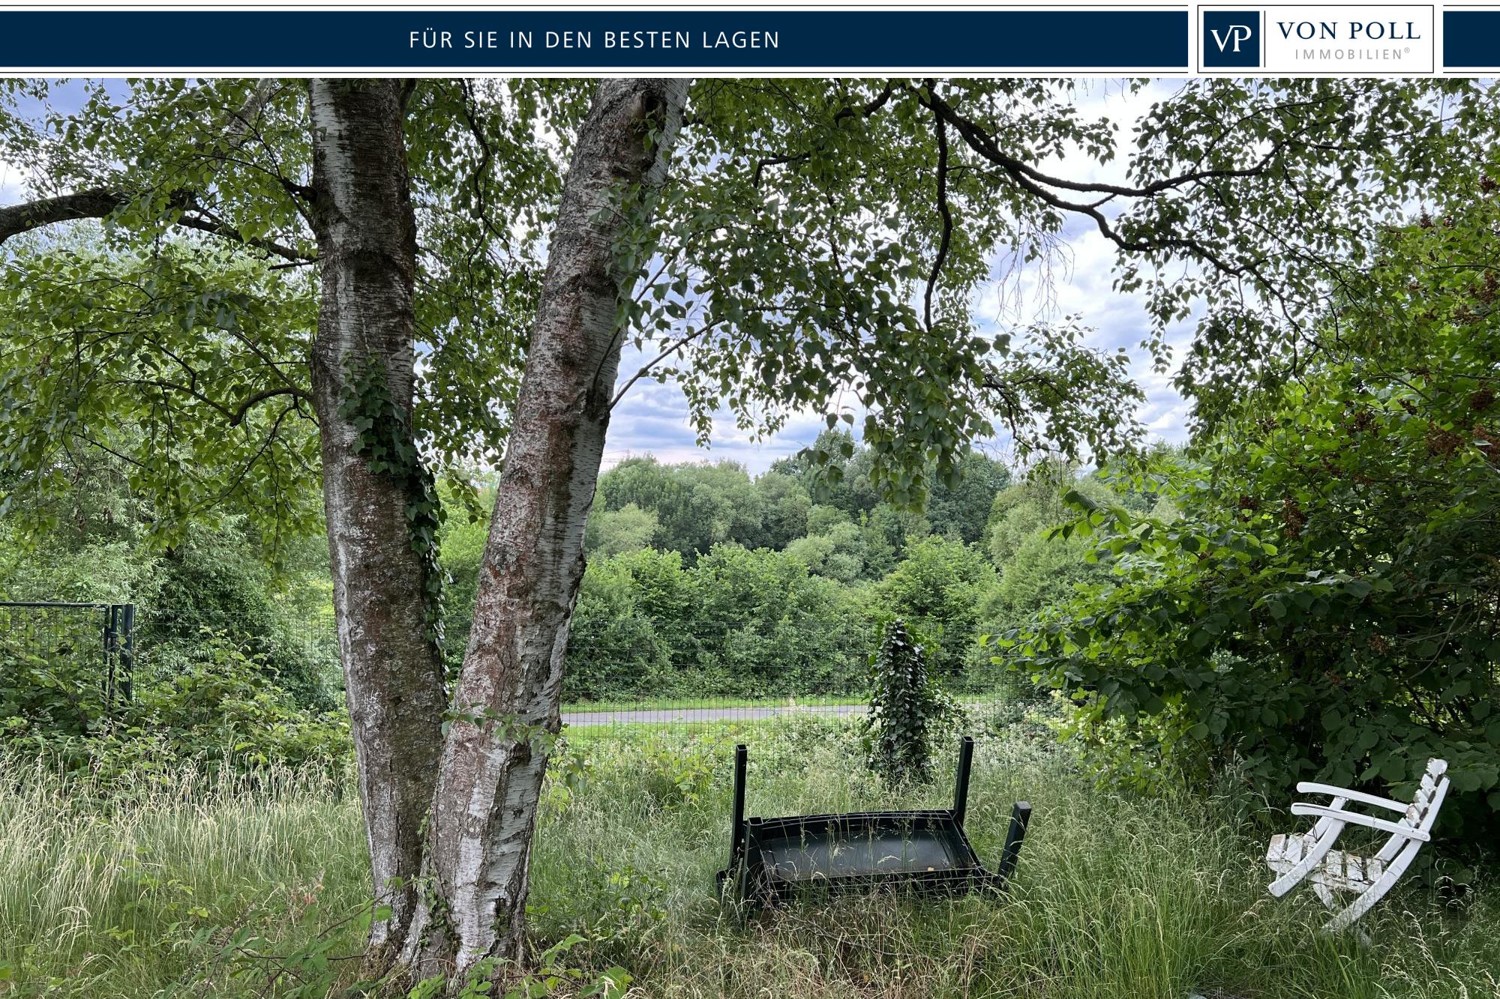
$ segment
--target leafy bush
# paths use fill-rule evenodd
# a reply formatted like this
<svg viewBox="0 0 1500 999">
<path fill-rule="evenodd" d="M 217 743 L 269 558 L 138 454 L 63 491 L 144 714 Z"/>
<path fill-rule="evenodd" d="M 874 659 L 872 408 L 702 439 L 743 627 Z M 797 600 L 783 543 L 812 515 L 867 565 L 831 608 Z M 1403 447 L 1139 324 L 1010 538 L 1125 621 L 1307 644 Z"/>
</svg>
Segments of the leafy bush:
<svg viewBox="0 0 1500 999">
<path fill-rule="evenodd" d="M 1299 776 L 1409 795 L 1430 756 L 1447 759 L 1453 788 L 1438 831 L 1478 844 L 1500 829 L 1500 511 L 1500 277 L 1494 236 L 1500 224 L 1500 185 L 1487 179 L 1477 192 L 1453 192 L 1440 215 L 1381 232 L 1370 271 L 1341 290 L 1338 310 L 1294 385 L 1267 381 L 1191 460 L 1168 460 L 1157 470 L 1180 512 L 1178 519 L 1136 517 L 1123 510 L 1091 509 L 1087 520 L 1116 566 L 1112 581 L 1053 621 L 1030 641 L 1038 668 L 1081 700 L 1080 730 L 1116 744 L 1121 759 L 1197 766 L 1229 759 L 1275 800 L 1283 800 Z"/>
<path fill-rule="evenodd" d="M 970 649 L 978 638 L 979 609 L 982 597 L 996 586 L 996 572 L 975 546 L 939 537 L 927 537 L 915 540 L 908 546 L 907 557 L 879 586 L 885 608 L 909 624 L 916 639 L 928 650 L 933 667 L 940 675 L 953 676 L 960 672 Z"/>
<path fill-rule="evenodd" d="M 1112 578 L 1023 640 L 1033 667 L 1079 700 L 1073 731 L 1106 751 L 1112 773 L 1146 784 L 1166 765 L 1195 771 L 1230 759 L 1273 800 L 1283 800 L 1299 777 L 1410 794 L 1429 756 L 1448 759 L 1454 790 L 1442 826 L 1467 837 L 1500 825 L 1500 615 L 1500 578 L 1488 566 L 1500 542 L 1500 481 L 1492 454 L 1440 426 L 1440 410 L 1464 384 L 1430 382 L 1420 394 L 1393 384 L 1371 384 L 1353 370 L 1309 388 L 1290 389 L 1277 414 L 1215 447 L 1205 465 L 1168 467 L 1181 517 L 1169 521 L 1095 507 L 1085 521 L 1114 565 Z"/>
<path fill-rule="evenodd" d="M 171 677 L 137 684 L 134 700 L 107 707 L 90 667 L 72 659 L 24 663 L 28 668 L 0 672 L 0 702 L 10 709 L 0 727 L 0 745 L 16 754 L 46 757 L 66 772 L 88 773 L 107 786 L 115 778 L 132 781 L 155 774 L 168 778 L 186 761 L 221 763 L 246 772 L 272 766 L 326 765 L 341 774 L 352 756 L 347 720 L 342 713 L 319 713 L 299 706 L 290 693 L 276 685 L 264 663 L 221 635 L 206 635 Z"/>
<path fill-rule="evenodd" d="M 32 732 L 47 732 L 58 738 L 81 738 L 90 733 L 107 715 L 108 704 L 94 658 L 81 659 L 66 645 L 38 653 L 0 636 L 0 737 L 8 740 L 28 737 Z M 96 633 L 86 637 L 97 641 Z"/>
<path fill-rule="evenodd" d="M 336 647 L 327 628 L 307 626 L 312 612 L 311 602 L 326 599 L 326 594 L 287 593 L 292 587 L 280 585 L 260 552 L 237 526 L 228 526 L 216 531 L 190 530 L 180 543 L 158 559 L 155 592 L 138 617 L 137 643 L 144 669 L 170 677 L 198 657 L 203 634 L 219 634 L 243 649 L 276 686 L 291 694 L 298 704 L 317 711 L 333 709 L 342 702 L 341 679 Z M 321 546 L 314 546 L 313 560 L 324 558 Z M 321 564 L 310 572 L 322 574 Z"/>
<path fill-rule="evenodd" d="M 682 567 L 681 554 L 645 549 L 593 560 L 587 568 L 572 623 L 564 683 L 566 698 L 588 700 L 673 688 L 675 673 L 690 657 L 691 631 L 687 621 L 692 601 L 692 580 Z"/>
<path fill-rule="evenodd" d="M 850 589 L 831 580 L 812 576 L 803 562 L 782 552 L 720 544 L 700 560 L 693 570 L 695 601 L 691 626 L 699 644 L 699 664 L 731 676 L 739 689 L 731 692 L 755 695 L 842 692 L 856 687 L 867 650 L 867 634 L 856 598 Z"/>
<path fill-rule="evenodd" d="M 806 564 L 791 554 L 719 544 L 686 570 L 680 553 L 645 549 L 596 560 L 588 566 L 573 622 L 564 684 L 566 697 L 586 699 L 643 696 L 761 695 L 838 692 L 857 688 L 866 646 L 862 607 L 853 591 L 831 580 L 810 575 Z"/>
</svg>

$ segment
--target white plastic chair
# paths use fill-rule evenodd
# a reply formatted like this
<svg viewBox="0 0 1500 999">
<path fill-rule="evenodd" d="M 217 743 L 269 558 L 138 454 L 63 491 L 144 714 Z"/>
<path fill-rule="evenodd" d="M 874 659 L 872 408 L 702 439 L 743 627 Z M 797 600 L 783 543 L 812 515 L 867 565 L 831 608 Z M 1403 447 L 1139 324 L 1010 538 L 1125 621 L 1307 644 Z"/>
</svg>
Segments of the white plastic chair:
<svg viewBox="0 0 1500 999">
<path fill-rule="evenodd" d="M 1319 898 L 1335 914 L 1323 929 L 1335 933 L 1348 927 L 1383 897 L 1406 870 L 1423 843 L 1430 841 L 1430 832 L 1449 785 L 1446 762 L 1438 758 L 1429 761 L 1417 795 L 1407 804 L 1324 784 L 1301 782 L 1296 787 L 1300 794 L 1330 795 L 1328 806 L 1301 802 L 1291 805 L 1292 814 L 1316 816 L 1318 821 L 1307 834 L 1278 835 L 1272 838 L 1266 859 L 1272 870 L 1282 875 L 1268 887 L 1271 894 L 1280 897 L 1308 877 Z M 1358 825 L 1391 834 L 1375 856 L 1366 858 L 1331 849 L 1346 825 Z M 1393 821 L 1346 810 L 1351 803 L 1403 813 Z M 1339 911 L 1335 891 L 1358 893 L 1352 902 Z"/>
</svg>

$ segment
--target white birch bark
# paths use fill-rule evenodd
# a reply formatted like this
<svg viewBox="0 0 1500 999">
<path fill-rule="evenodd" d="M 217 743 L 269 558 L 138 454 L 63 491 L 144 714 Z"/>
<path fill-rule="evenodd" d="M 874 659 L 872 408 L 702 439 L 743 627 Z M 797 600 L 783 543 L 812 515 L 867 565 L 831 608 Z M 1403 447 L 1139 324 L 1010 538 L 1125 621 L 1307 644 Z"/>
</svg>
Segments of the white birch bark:
<svg viewBox="0 0 1500 999">
<path fill-rule="evenodd" d="M 604 80 L 581 130 L 562 198 L 481 572 L 473 626 L 442 757 L 428 836 L 424 889 L 436 902 L 423 907 L 409 932 L 403 958 L 419 977 L 460 974 L 485 957 L 519 956 L 537 802 L 550 746 L 547 736 L 558 732 L 563 656 L 583 568 L 583 535 L 600 465 L 620 350 L 620 305 L 635 281 L 634 265 L 619 250 L 622 237 L 649 212 L 652 195 L 665 179 L 667 157 L 680 124 L 687 86 L 684 80 Z"/>
<path fill-rule="evenodd" d="M 372 923 L 370 964 L 377 969 L 387 965 L 413 914 L 422 849 L 422 826 L 432 799 L 445 698 L 440 655 L 427 636 L 426 567 L 412 544 L 406 513 L 411 484 L 372 470 L 360 454 L 357 432 L 339 412 L 351 366 L 374 364 L 385 376 L 390 397 L 410 412 L 414 390 L 412 301 L 416 244 L 402 131 L 406 82 L 398 80 L 314 80 L 310 86 L 314 160 L 312 219 L 321 259 L 321 303 L 313 356 L 313 388 L 320 428 L 324 492 L 336 615 L 377 906 L 390 906 L 390 915 Z"/>
</svg>

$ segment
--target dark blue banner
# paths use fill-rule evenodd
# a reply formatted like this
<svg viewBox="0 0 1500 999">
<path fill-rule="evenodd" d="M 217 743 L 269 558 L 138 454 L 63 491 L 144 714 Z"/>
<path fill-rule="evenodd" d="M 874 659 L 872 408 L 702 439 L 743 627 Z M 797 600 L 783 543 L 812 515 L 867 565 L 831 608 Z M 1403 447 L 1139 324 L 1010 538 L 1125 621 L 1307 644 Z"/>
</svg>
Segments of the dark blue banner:
<svg viewBox="0 0 1500 999">
<path fill-rule="evenodd" d="M 565 71 L 571 69 L 879 70 L 1138 69 L 1186 70 L 1189 65 L 1189 16 L 1186 11 L 952 10 L 914 11 L 382 11 L 73 11 L 0 12 L 0 66 L 12 69 L 101 71 L 147 68 L 184 71 L 337 69 Z"/>
<path fill-rule="evenodd" d="M 1500 11 L 1448 10 L 1443 13 L 1444 36 L 1442 64 L 1447 68 L 1457 70 L 1500 68 Z"/>
</svg>

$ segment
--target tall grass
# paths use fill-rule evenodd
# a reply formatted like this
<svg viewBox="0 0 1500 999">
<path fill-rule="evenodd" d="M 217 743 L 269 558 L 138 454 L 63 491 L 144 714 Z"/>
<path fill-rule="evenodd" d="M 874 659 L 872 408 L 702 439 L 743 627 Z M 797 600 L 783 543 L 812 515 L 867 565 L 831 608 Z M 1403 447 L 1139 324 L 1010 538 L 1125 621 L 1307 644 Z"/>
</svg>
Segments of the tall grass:
<svg viewBox="0 0 1500 999">
<path fill-rule="evenodd" d="M 933 901 L 881 896 L 818 900 L 748 917 L 715 901 L 712 874 L 728 860 L 729 750 L 736 739 L 751 740 L 749 813 L 766 815 L 944 804 L 950 788 L 886 790 L 860 764 L 845 725 L 820 718 L 745 728 L 702 728 L 679 734 L 581 730 L 571 739 L 546 790 L 536 843 L 531 919 L 539 947 L 576 932 L 587 938 L 566 959 L 597 970 L 618 963 L 634 975 L 631 996 L 796 998 L 1013 996 L 1031 999 L 1182 999 L 1192 990 L 1210 997 L 1476 998 L 1500 996 L 1500 913 L 1481 882 L 1465 912 L 1445 912 L 1430 893 L 1412 887 L 1392 895 L 1362 922 L 1371 940 L 1318 934 L 1326 913 L 1307 892 L 1276 901 L 1265 896 L 1261 834 L 1245 832 L 1243 803 L 1179 793 L 1151 800 L 1098 792 L 1072 770 L 1066 757 L 1020 736 L 984 739 L 976 762 L 967 828 L 981 857 L 994 863 L 1013 799 L 1029 798 L 1036 812 L 1009 894 Z M 252 784 L 227 772 L 186 772 L 169 790 L 156 782 L 125 795 L 10 762 L 0 765 L 0 938 L 0 995 L 287 995 L 298 983 L 267 955 L 293 953 L 322 934 L 336 954 L 357 952 L 357 925 L 330 926 L 364 904 L 368 882 L 357 806 L 316 775 L 281 773 Z M 223 948 L 244 926 L 267 939 L 251 959 Z"/>
<path fill-rule="evenodd" d="M 64 778 L 38 763 L 0 762 L 0 964 L 14 993 L 141 997 L 187 985 L 201 993 L 239 992 L 241 986 L 210 966 L 234 931 L 248 927 L 267 940 L 302 941 L 319 933 L 323 925 L 357 910 L 368 896 L 367 860 L 356 801 L 342 801 L 324 773 L 269 770 L 252 780 L 226 767 L 205 772 L 188 765 L 172 780 L 113 781 L 108 789 L 89 779 Z"/>
<path fill-rule="evenodd" d="M 975 768 L 966 828 L 982 859 L 997 860 L 1013 800 L 1027 798 L 1036 809 L 1012 888 L 1006 897 L 926 901 L 877 896 L 824 901 L 741 920 L 711 898 L 712 874 L 729 856 L 727 738 L 703 755 L 718 764 L 703 778 L 700 751 L 659 738 L 599 750 L 579 795 L 553 798 L 537 852 L 538 929 L 554 935 L 570 928 L 593 934 L 599 960 L 618 960 L 634 970 L 645 995 L 681 997 L 929 997 L 992 996 L 1185 999 L 1190 990 L 1209 996 L 1373 999 L 1500 996 L 1500 910 L 1482 889 L 1464 914 L 1443 911 L 1430 891 L 1398 891 L 1366 918 L 1370 942 L 1319 933 L 1328 914 L 1308 891 L 1273 900 L 1265 894 L 1264 837 L 1245 831 L 1245 803 L 1178 793 L 1150 800 L 1100 792 L 1073 771 L 1066 756 L 1020 738 L 983 740 Z M 751 752 L 748 811 L 763 815 L 943 805 L 948 786 L 895 794 L 877 785 L 831 723 L 797 722 Z"/>
</svg>

